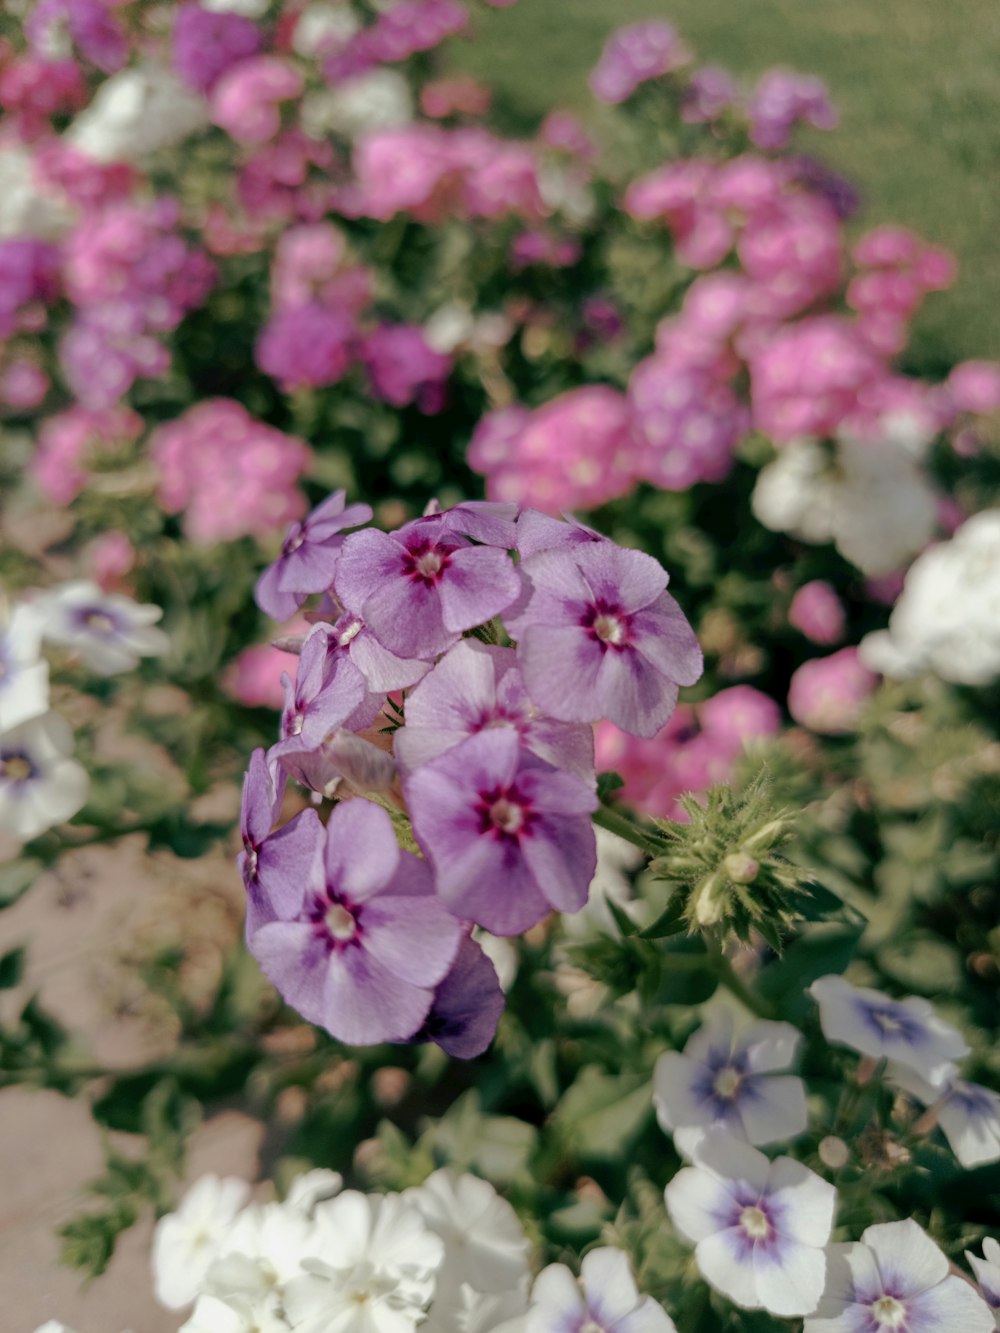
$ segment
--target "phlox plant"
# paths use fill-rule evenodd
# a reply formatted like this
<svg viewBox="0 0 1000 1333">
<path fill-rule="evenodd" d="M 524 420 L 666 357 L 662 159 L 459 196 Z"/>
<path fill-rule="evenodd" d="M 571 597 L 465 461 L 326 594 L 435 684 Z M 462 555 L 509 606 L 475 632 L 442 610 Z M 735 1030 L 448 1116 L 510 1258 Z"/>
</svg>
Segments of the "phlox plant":
<svg viewBox="0 0 1000 1333">
<path fill-rule="evenodd" d="M 0 551 L 0 905 L 11 905 L 79 848 L 135 836 L 173 865 L 225 853 L 227 914 L 217 971 L 195 996 L 189 964 L 203 945 L 197 907 L 132 947 L 133 985 L 169 1024 L 168 1051 L 123 1071 L 83 1056 L 84 1037 L 47 1014 L 27 952 L 12 939 L 0 961 L 0 1080 L 88 1096 L 100 1127 L 142 1137 L 128 1156 L 111 1147 L 91 1205 L 62 1228 L 65 1261 L 95 1275 L 142 1212 L 157 1214 L 149 1294 L 189 1333 L 601 1333 L 973 1331 L 994 1328 L 1000 1308 L 1000 1080 L 997 678 L 1000 674 L 1000 366 L 909 348 L 911 320 L 955 275 L 950 255 L 904 227 L 860 228 L 851 185 L 797 147 L 798 126 L 833 131 L 838 113 L 819 79 L 779 68 L 749 87 L 697 58 L 671 25 L 655 18 L 615 32 L 591 72 L 592 116 L 554 109 L 528 134 L 510 137 L 486 87 L 454 71 L 445 44 L 475 34 L 475 6 L 454 0 L 107 5 L 98 0 L 42 0 L 0 20 L 0 473 L 5 544 Z M 270 1130 L 259 1180 L 181 1180 L 190 1133 L 233 1101 Z M 128 730 L 140 757 L 106 759 L 108 730 Z"/>
</svg>

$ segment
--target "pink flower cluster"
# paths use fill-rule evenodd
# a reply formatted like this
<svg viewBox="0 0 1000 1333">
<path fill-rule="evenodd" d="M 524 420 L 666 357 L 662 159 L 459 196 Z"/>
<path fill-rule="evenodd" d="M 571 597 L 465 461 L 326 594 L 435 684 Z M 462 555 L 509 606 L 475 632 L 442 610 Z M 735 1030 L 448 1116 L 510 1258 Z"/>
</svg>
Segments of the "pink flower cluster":
<svg viewBox="0 0 1000 1333">
<path fill-rule="evenodd" d="M 121 404 L 97 409 L 76 405 L 45 419 L 40 430 L 37 448 L 30 465 L 30 472 L 37 485 L 54 504 L 68 505 L 86 486 L 91 477 L 94 466 L 102 461 L 111 462 L 119 450 L 139 439 L 144 429 L 143 419 L 135 412 Z"/>
<path fill-rule="evenodd" d="M 221 398 L 202 402 L 155 432 L 149 450 L 159 473 L 158 498 L 166 513 L 183 513 L 183 528 L 189 540 L 201 544 L 233 540 L 242 536 L 257 536 L 278 530 L 305 512 L 306 501 L 297 483 L 312 462 L 312 452 L 305 443 L 254 419 L 238 402 Z"/>
<path fill-rule="evenodd" d="M 701 794 L 714 784 L 730 781 L 737 761 L 748 742 L 776 734 L 781 728 L 781 712 L 776 702 L 751 686 L 741 685 L 723 689 L 700 705 L 680 705 L 663 730 L 649 740 L 628 735 L 609 722 L 600 722 L 595 730 L 597 770 L 617 772 L 625 781 L 621 794 L 630 806 L 652 817 L 685 821 L 687 817 L 678 799 L 683 793 Z"/>
<path fill-rule="evenodd" d="M 417 53 L 432 50 L 449 36 L 462 32 L 468 25 L 468 10 L 457 0 L 398 0 L 378 15 L 374 23 L 355 34 L 325 60 L 324 73 L 330 82 L 336 84 L 380 64 L 400 62 Z"/>
<path fill-rule="evenodd" d="M 67 295 L 77 312 L 60 345 L 60 363 L 67 382 L 81 404 L 93 408 L 108 407 L 121 399 L 137 378 L 162 376 L 169 365 L 169 352 L 159 336 L 176 328 L 185 314 L 202 303 L 215 280 L 215 268 L 202 251 L 188 245 L 179 232 L 177 204 L 165 198 L 147 202 L 113 202 L 101 211 L 85 214 L 63 243 L 63 279 Z"/>
<path fill-rule="evenodd" d="M 844 648 L 826 657 L 811 659 L 799 667 L 791 678 L 788 695 L 788 709 L 793 718 L 802 725 L 821 734 L 845 734 L 855 729 L 865 703 L 878 684 L 878 676 L 862 664 L 856 646 Z"/>
<path fill-rule="evenodd" d="M 941 248 L 928 245 L 906 228 L 884 226 L 867 233 L 854 247 L 853 258 L 857 270 L 847 289 L 846 302 L 858 315 L 857 328 L 866 341 L 880 353 L 891 357 L 902 351 L 906 344 L 909 323 L 920 307 L 926 293 L 947 289 L 955 280 L 956 266 L 953 257 Z"/>
</svg>

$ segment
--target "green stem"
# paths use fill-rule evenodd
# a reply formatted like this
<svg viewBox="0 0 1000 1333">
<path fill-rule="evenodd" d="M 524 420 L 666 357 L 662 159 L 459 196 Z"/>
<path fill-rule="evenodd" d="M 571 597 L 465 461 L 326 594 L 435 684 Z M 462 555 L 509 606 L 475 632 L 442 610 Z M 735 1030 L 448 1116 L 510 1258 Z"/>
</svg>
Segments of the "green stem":
<svg viewBox="0 0 1000 1333">
<path fill-rule="evenodd" d="M 605 805 L 601 805 L 592 814 L 592 819 L 595 824 L 635 845 L 648 855 L 654 855 L 661 850 L 660 846 L 652 841 L 650 837 L 625 816 Z"/>
<path fill-rule="evenodd" d="M 747 1008 L 758 1017 L 764 1019 L 774 1019 L 774 1012 L 770 1004 L 751 990 L 735 971 L 730 961 L 720 949 L 712 959 L 713 967 L 721 984 Z"/>
</svg>

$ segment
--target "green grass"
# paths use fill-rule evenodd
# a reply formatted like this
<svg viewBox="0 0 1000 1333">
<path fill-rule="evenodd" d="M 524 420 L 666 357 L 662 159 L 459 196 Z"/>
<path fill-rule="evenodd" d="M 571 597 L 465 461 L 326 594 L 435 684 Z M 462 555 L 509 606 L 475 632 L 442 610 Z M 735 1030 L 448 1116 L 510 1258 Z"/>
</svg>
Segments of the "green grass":
<svg viewBox="0 0 1000 1333">
<path fill-rule="evenodd" d="M 748 77 L 779 63 L 824 77 L 842 114 L 841 128 L 829 135 L 812 135 L 807 144 L 859 186 L 865 201 L 862 222 L 897 221 L 954 250 L 962 269 L 953 291 L 931 297 L 916 327 L 916 352 L 921 365 L 1000 353 L 1000 0 L 670 0 L 522 0 L 512 9 L 490 11 L 477 22 L 478 41 L 462 55 L 462 65 L 490 81 L 520 117 L 536 117 L 551 105 L 588 106 L 585 73 L 596 60 L 606 35 L 617 25 L 653 16 L 673 21 L 705 63 L 721 63 Z"/>
</svg>

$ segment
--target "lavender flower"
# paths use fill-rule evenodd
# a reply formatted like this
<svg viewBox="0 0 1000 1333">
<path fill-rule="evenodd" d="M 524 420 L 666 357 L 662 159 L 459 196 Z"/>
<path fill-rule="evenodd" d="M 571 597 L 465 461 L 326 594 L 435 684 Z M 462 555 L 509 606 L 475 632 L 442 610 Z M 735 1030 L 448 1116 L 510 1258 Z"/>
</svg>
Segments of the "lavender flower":
<svg viewBox="0 0 1000 1333">
<path fill-rule="evenodd" d="M 483 1053 L 492 1041 L 504 1008 L 504 997 L 494 965 L 474 940 L 464 937 L 451 968 L 435 989 L 431 1010 L 418 1033 L 411 1040 L 416 1042 L 433 1041 L 453 1058 L 470 1059 Z"/>
<path fill-rule="evenodd" d="M 570 515 L 565 515 L 563 521 L 535 509 L 526 508 L 521 513 L 516 524 L 517 534 L 517 547 L 523 559 L 543 551 L 590 542 L 604 542 L 608 540 L 594 530 L 579 522 Z"/>
<path fill-rule="evenodd" d="M 676 1333 L 676 1325 L 650 1296 L 640 1296 L 625 1252 L 607 1247 L 590 1251 L 582 1260 L 580 1285 L 565 1265 L 553 1264 L 542 1271 L 535 1282 L 524 1333 Z"/>
<path fill-rule="evenodd" d="M 106 593 L 94 583 L 72 580 L 39 598 L 35 605 L 44 618 L 43 633 L 48 640 L 74 650 L 90 670 L 102 675 L 111 675 L 134 669 L 138 664 L 140 657 L 162 655 L 170 648 L 169 639 L 154 623 L 162 617 L 162 608 L 151 604 L 139 605 L 126 596 Z"/>
<path fill-rule="evenodd" d="M 243 786 L 240 826 L 244 851 L 236 859 L 247 894 L 246 934 L 248 938 L 262 925 L 274 919 L 288 920 L 296 916 L 301 907 L 305 885 L 312 880 L 314 867 L 322 853 L 323 829 L 315 810 L 305 810 L 274 832 L 284 792 L 284 778 L 276 784 L 263 750 L 259 748 L 253 752 Z"/>
<path fill-rule="evenodd" d="M 695 1165 L 681 1169 L 665 1189 L 667 1207 L 675 1227 L 696 1246 L 694 1259 L 707 1282 L 743 1309 L 763 1309 L 784 1317 L 808 1314 L 817 1308 L 826 1280 L 826 1261 L 823 1249 L 831 1234 L 836 1198 L 834 1187 L 798 1162 L 784 1156 L 770 1163 L 762 1153 L 721 1133 L 712 1133 L 694 1150 Z"/>
<path fill-rule="evenodd" d="M 937 1088 L 943 1087 L 955 1070 L 954 1061 L 968 1054 L 968 1047 L 958 1030 L 941 1020 L 927 1000 L 917 997 L 896 1001 L 874 990 L 854 987 L 839 975 L 828 975 L 814 982 L 808 991 L 819 1005 L 821 1026 L 827 1041 L 847 1046 L 876 1060 L 890 1059 L 915 1072 Z"/>
<path fill-rule="evenodd" d="M 589 83 L 594 96 L 607 104 L 618 104 L 627 100 L 641 83 L 665 74 L 686 63 L 691 57 L 672 25 L 659 20 L 648 20 L 617 29 L 607 41 L 598 64 L 591 73 Z"/>
<path fill-rule="evenodd" d="M 346 610 L 361 618 L 386 649 L 403 657 L 432 658 L 452 646 L 463 632 L 485 622 L 511 605 L 521 592 L 521 578 L 505 551 L 485 546 L 473 546 L 458 535 L 429 533 L 416 523 L 392 535 L 373 530 L 350 535 L 344 545 L 335 574 L 335 591 Z"/>
<path fill-rule="evenodd" d="M 571 548 L 543 551 L 522 561 L 521 570 L 527 585 L 525 595 L 506 619 L 508 630 L 518 641 L 518 652 L 528 693 L 540 710 L 558 720 L 586 722 L 607 718 L 628 732 L 644 737 L 654 736 L 669 718 L 676 703 L 678 686 L 693 684 L 702 673 L 702 654 L 693 632 L 675 600 L 665 591 L 668 576 L 658 562 L 648 555 L 607 542 L 587 542 Z"/>
<path fill-rule="evenodd" d="M 915 1222 L 907 1220 L 872 1225 L 865 1230 L 860 1243 L 831 1246 L 828 1252 L 828 1278 L 816 1315 L 805 1320 L 804 1333 L 943 1333 L 961 1329 L 963 1333 L 991 1333 L 995 1326 L 992 1312 L 968 1282 L 949 1273 L 949 1260 Z"/>
<path fill-rule="evenodd" d="M 371 507 L 365 504 L 356 504 L 345 508 L 345 492 L 341 490 L 333 494 L 302 521 L 289 525 L 278 559 L 264 571 L 255 587 L 255 601 L 274 620 L 287 620 L 304 602 L 309 594 L 323 592 L 332 586 L 337 557 L 345 539 L 342 531 L 368 522 L 372 516 Z"/>
<path fill-rule="evenodd" d="M 415 836 L 433 868 L 438 894 L 450 910 L 500 935 L 514 935 L 528 929 L 552 909 L 573 912 L 583 906 L 596 864 L 596 842 L 589 814 L 598 805 L 593 787 L 574 774 L 558 771 L 521 747 L 517 735 L 506 728 L 483 731 L 423 765 L 403 783 Z"/>
<path fill-rule="evenodd" d="M 281 723 L 282 739 L 296 739 L 298 746 L 316 746 L 330 733 L 363 710 L 367 716 L 359 720 L 359 726 L 368 725 L 379 707 L 365 708 L 368 693 L 363 676 L 346 655 L 329 654 L 329 626 L 316 625 L 303 644 L 295 680 L 282 672 L 281 681 L 286 694 Z"/>
<path fill-rule="evenodd" d="M 388 813 L 369 802 L 357 798 L 335 806 L 327 827 L 323 857 L 304 886 L 301 907 L 294 919 L 270 921 L 251 934 L 249 948 L 288 1004 L 344 1042 L 359 1044 L 406 1040 L 424 1024 L 434 999 L 434 988 L 448 972 L 460 944 L 461 926 L 437 901 L 428 867 L 414 855 L 399 850 Z"/>
<path fill-rule="evenodd" d="M 485 501 L 465 501 L 443 511 L 435 499 L 428 503 L 422 516 L 406 525 L 401 531 L 419 531 L 426 535 L 449 533 L 467 537 L 479 543 L 507 550 L 515 549 L 518 541 L 517 506 L 512 503 Z"/>
<path fill-rule="evenodd" d="M 477 733 L 490 728 L 508 728 L 516 733 L 524 747 L 553 766 L 571 772 L 592 783 L 594 774 L 594 746 L 592 729 L 586 725 L 552 721 L 540 716 L 526 693 L 514 650 L 488 646 L 473 640 L 463 640 L 450 649 L 406 700 L 406 724 L 395 736 L 395 752 L 403 772 L 410 772 Z"/>
<path fill-rule="evenodd" d="M 654 1101 L 660 1126 L 673 1134 L 678 1150 L 688 1155 L 707 1129 L 720 1128 L 757 1146 L 792 1137 L 805 1131 L 808 1119 L 803 1081 L 795 1076 L 776 1076 L 774 1071 L 787 1069 L 795 1057 L 802 1036 L 791 1024 L 762 1021 L 751 1025 L 735 1036 L 731 1014 L 724 1010 L 713 1016 L 688 1040 L 683 1053 L 669 1051 L 660 1056 L 654 1072 Z"/>
<path fill-rule="evenodd" d="M 1000 1160 L 1000 1096 L 984 1086 L 953 1077 L 942 1086 L 935 1086 L 903 1065 L 890 1070 L 892 1081 L 930 1109 L 929 1119 L 936 1120 L 960 1164 L 967 1169 Z"/>
</svg>

